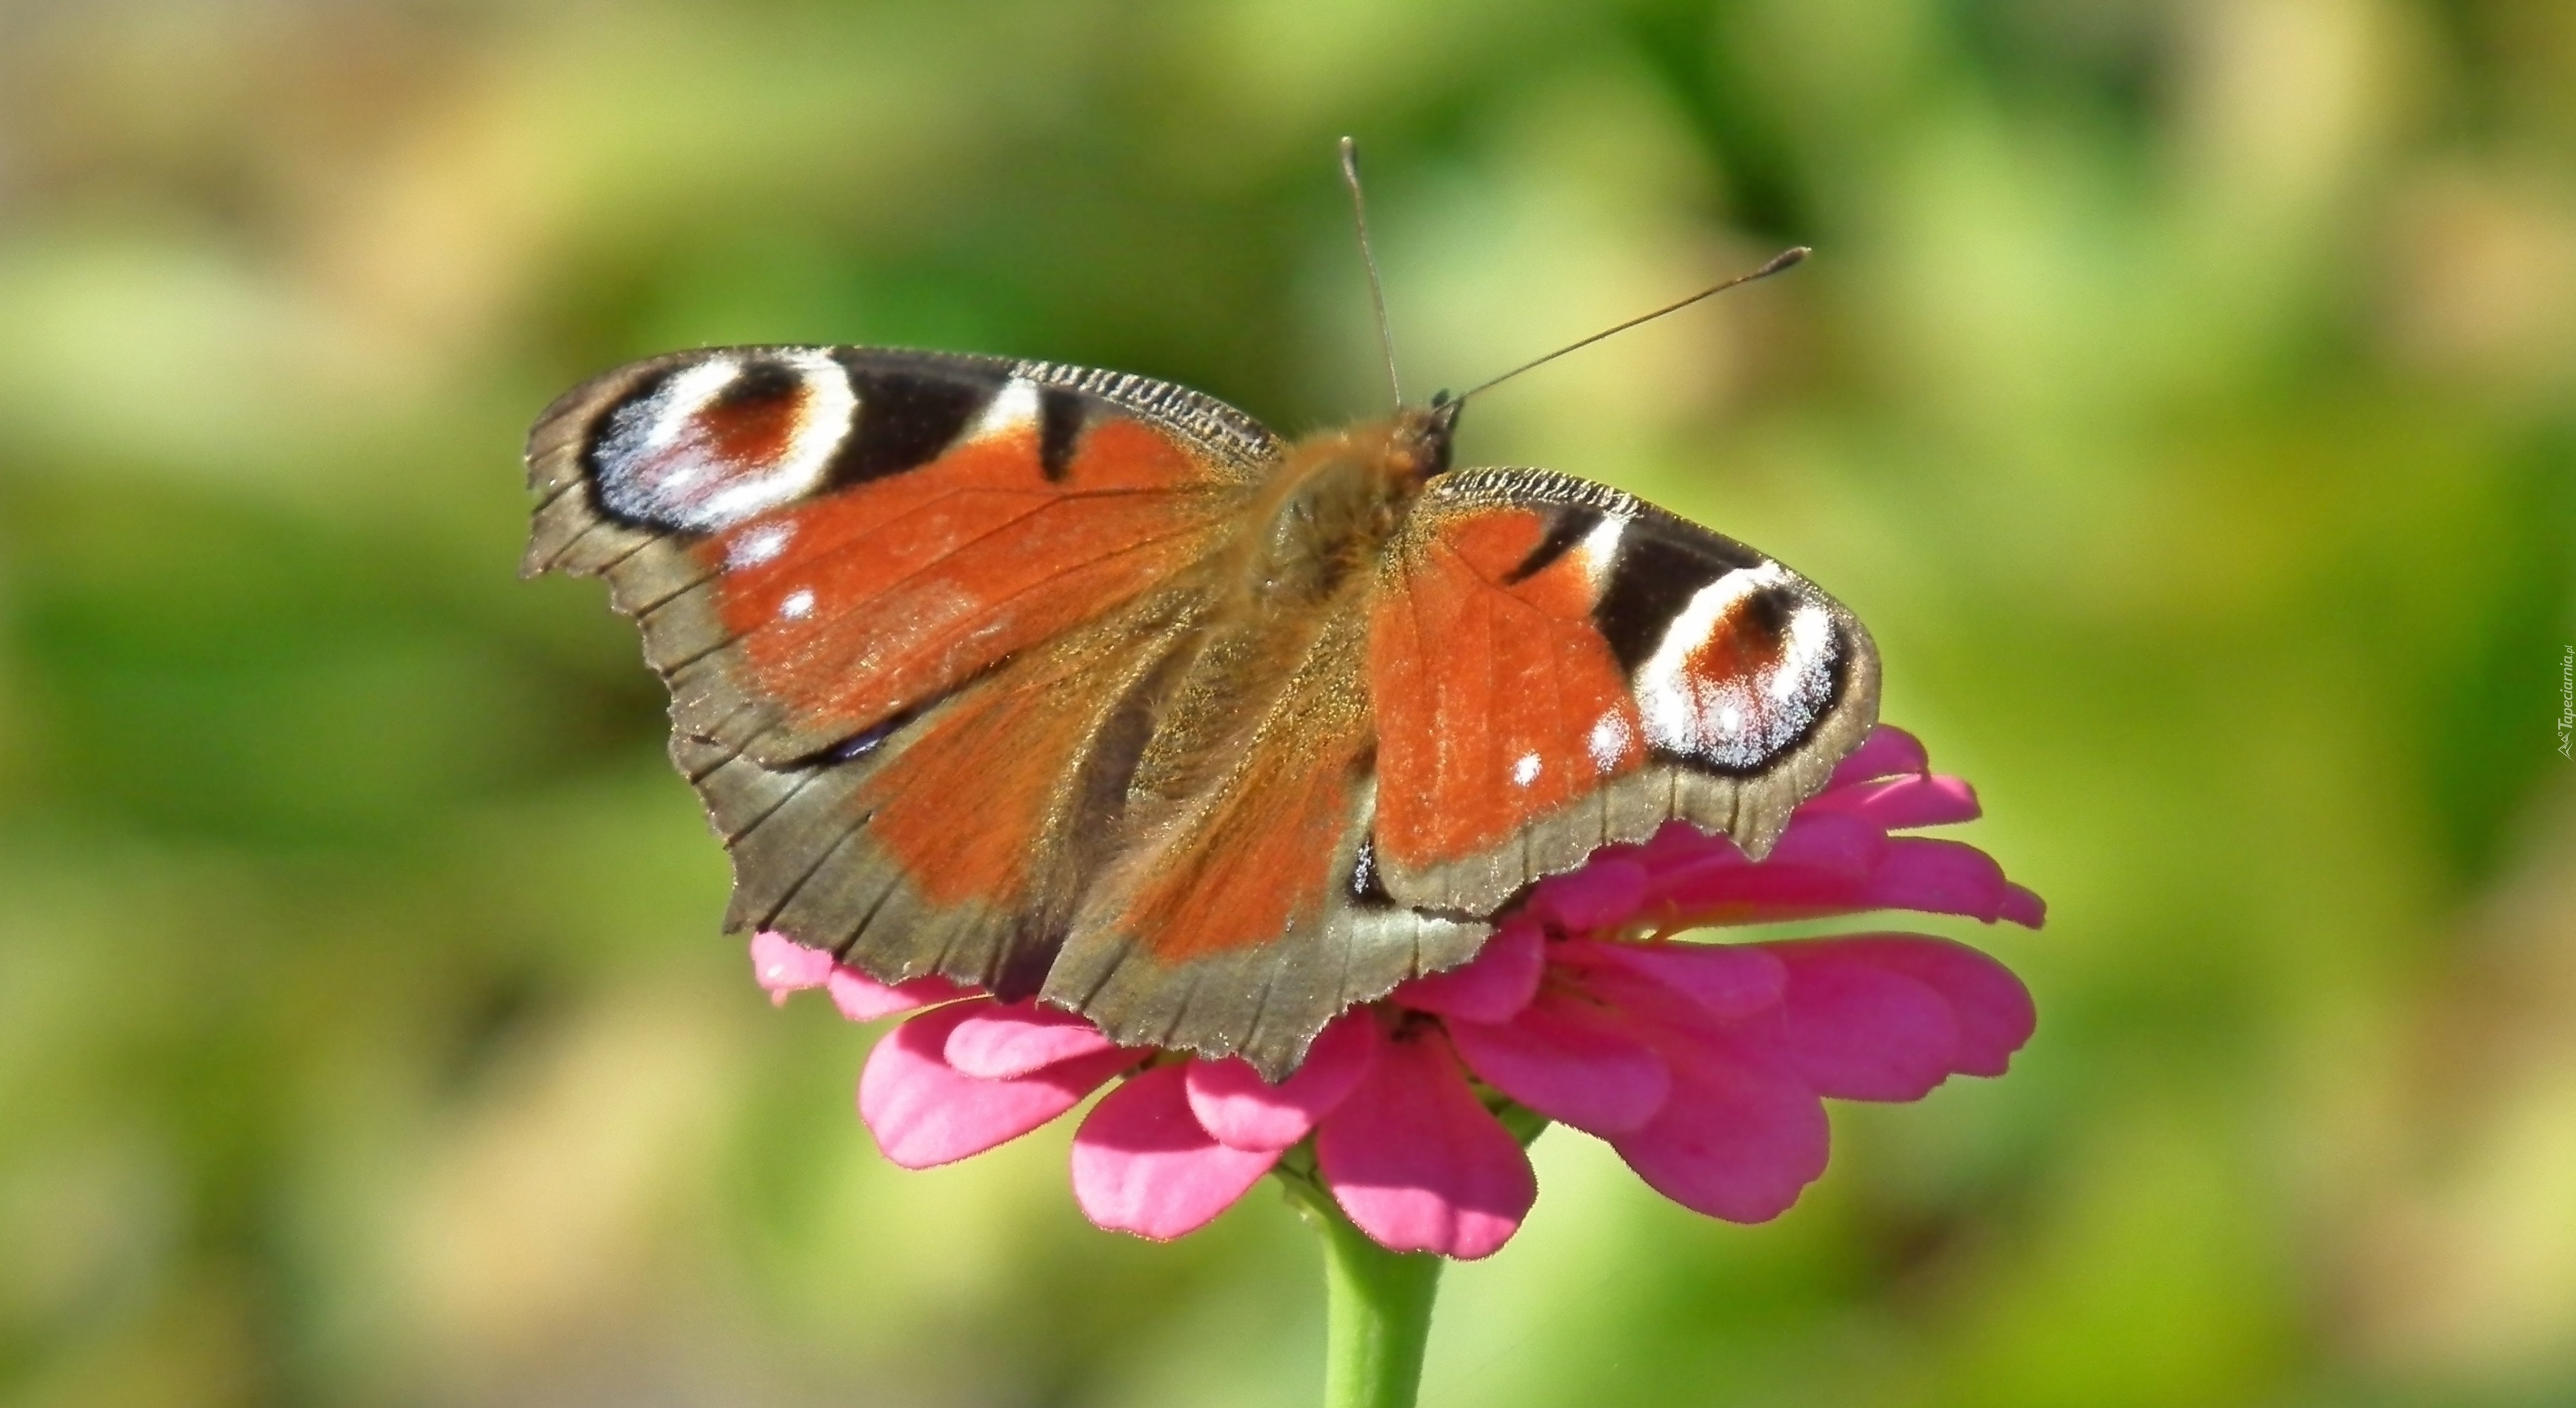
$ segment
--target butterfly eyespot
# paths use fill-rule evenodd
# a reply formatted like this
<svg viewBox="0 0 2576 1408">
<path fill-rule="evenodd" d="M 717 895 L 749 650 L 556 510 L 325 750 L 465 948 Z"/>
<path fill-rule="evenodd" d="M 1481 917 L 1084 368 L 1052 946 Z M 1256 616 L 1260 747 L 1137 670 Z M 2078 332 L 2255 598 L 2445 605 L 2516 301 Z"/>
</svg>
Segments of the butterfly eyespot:
<svg viewBox="0 0 2576 1408">
<path fill-rule="evenodd" d="M 860 402 L 846 372 L 828 356 L 806 350 L 764 356 L 718 355 L 684 366 L 610 411 L 588 455 L 601 507 L 615 518 L 666 529 L 712 534 L 801 498 L 824 486 L 834 454 L 849 433 Z"/>
<path fill-rule="evenodd" d="M 1656 749 L 1737 771 L 1759 768 L 1804 734 L 1833 699 L 1838 652 L 1832 619 L 1821 605 L 1801 598 L 1784 569 L 1768 562 L 1724 575 L 1693 594 L 1635 676 L 1635 692 L 1646 739 Z"/>
</svg>

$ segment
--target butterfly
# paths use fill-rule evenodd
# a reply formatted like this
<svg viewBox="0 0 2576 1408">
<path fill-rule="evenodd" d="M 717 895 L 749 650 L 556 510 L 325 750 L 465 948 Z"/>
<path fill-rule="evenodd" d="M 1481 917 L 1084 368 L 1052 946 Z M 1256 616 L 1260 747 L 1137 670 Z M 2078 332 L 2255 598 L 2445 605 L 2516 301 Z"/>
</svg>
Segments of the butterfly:
<svg viewBox="0 0 2576 1408">
<path fill-rule="evenodd" d="M 1342 1010 L 1474 957 L 1504 911 L 1536 881 L 1681 819 L 1760 856 L 1875 722 L 1880 671 L 1871 638 L 1853 613 L 1774 559 L 1613 488 L 1537 468 L 1452 468 L 1462 397 L 1288 442 L 1231 406 L 1165 381 L 1038 361 L 873 348 L 757 345 L 676 352 L 609 371 L 562 396 L 533 427 L 526 458 L 537 506 L 523 570 L 602 577 L 671 694 L 671 759 L 694 786 L 733 861 L 728 931 L 775 930 L 890 984 L 931 974 L 1078 1012 L 1119 1042 L 1243 1057 L 1275 1081 Z"/>
</svg>

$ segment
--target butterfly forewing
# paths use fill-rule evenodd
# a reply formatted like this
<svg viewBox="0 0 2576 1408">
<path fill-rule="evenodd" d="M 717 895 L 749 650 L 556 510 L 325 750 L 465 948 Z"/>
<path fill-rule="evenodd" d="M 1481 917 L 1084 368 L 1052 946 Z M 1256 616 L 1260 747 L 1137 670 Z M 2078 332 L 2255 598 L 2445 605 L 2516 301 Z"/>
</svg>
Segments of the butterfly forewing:
<svg viewBox="0 0 2576 1408">
<path fill-rule="evenodd" d="M 1121 712 L 1192 617 L 1191 566 L 1207 556 L 1279 448 L 1255 422 L 1191 392 L 1138 378 L 1033 363 L 858 349 L 741 347 L 663 357 L 613 372 L 562 398 L 531 434 L 530 475 L 540 503 L 526 566 L 607 577 L 615 605 L 643 626 L 647 658 L 671 686 L 675 759 L 698 788 L 736 864 L 731 927 L 772 927 L 894 980 L 931 971 L 1009 991 L 1033 989 L 1044 974 L 1137 748 Z"/>
<path fill-rule="evenodd" d="M 1643 840 L 1676 817 L 1735 839 L 1750 855 L 1766 854 L 1796 805 L 1814 792 L 1876 720 L 1877 658 L 1867 632 L 1845 608 L 1771 558 L 1607 487 L 1535 469 L 1477 469 L 1444 476 L 1421 500 L 1385 564 L 1372 626 L 1371 678 L 1378 738 L 1377 856 L 1389 892 L 1407 904 L 1487 914 L 1536 879 L 1575 867 L 1602 845 Z"/>
<path fill-rule="evenodd" d="M 1034 363 L 845 349 L 747 348 L 680 354 L 610 373 L 560 401 L 531 436 L 531 472 L 542 506 L 527 566 L 608 575 L 615 604 L 643 624 L 648 658 L 673 686 L 675 725 L 691 735 L 737 744 L 766 764 L 797 762 L 942 695 L 1013 652 L 1044 642 L 1165 580 L 1205 553 L 1277 446 L 1250 421 L 1173 387 Z"/>
</svg>

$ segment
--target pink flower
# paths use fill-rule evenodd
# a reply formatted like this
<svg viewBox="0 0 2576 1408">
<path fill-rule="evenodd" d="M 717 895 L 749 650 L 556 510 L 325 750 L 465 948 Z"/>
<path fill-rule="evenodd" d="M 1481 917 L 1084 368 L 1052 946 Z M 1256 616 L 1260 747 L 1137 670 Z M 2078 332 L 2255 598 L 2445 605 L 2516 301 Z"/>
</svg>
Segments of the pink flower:
<svg viewBox="0 0 2576 1408">
<path fill-rule="evenodd" d="M 1388 1248 L 1472 1259 L 1493 1253 L 1515 1232 L 1538 1192 L 1521 1140 L 1504 1123 L 1561 1122 L 1607 1141 L 1649 1185 L 1690 1209 L 1741 1223 L 1777 1217 L 1826 1166 L 1828 1129 L 1821 1099 L 1917 1100 L 1953 1074 L 2000 1076 L 2035 1024 L 2028 992 L 2001 963 L 1951 940 L 1897 932 L 1740 944 L 1676 943 L 1663 936 L 1684 928 L 1904 909 L 2039 926 L 2044 906 L 1973 846 L 1892 831 L 1972 820 L 1980 811 L 1967 783 L 1932 773 L 1912 736 L 1882 725 L 1799 812 L 1769 858 L 1751 863 L 1730 842 L 1675 823 L 1643 845 L 1604 848 L 1582 870 L 1540 883 L 1468 966 L 1408 983 L 1328 1025 L 1297 1073 L 1273 1087 L 1242 1062 L 1118 1047 L 1081 1018 L 1027 1001 L 1008 1004 L 937 978 L 887 987 L 772 933 L 751 941 L 757 978 L 774 996 L 821 986 L 853 1021 L 913 1012 L 874 1048 L 859 1084 L 859 1112 L 890 1161 L 926 1169 L 982 1152 L 1045 1124 L 1115 1080 L 1075 1134 L 1071 1174 L 1078 1203 L 1098 1226 L 1165 1240 L 1204 1226 L 1274 1168 L 1321 1184 L 1356 1225 Z"/>
</svg>

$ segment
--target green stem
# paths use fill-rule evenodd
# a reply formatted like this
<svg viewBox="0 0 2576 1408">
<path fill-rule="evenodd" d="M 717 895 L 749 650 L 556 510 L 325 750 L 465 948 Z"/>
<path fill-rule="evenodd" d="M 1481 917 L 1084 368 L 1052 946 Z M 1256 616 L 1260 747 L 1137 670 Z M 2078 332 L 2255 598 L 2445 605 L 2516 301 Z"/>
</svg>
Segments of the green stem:
<svg viewBox="0 0 2576 1408">
<path fill-rule="evenodd" d="M 1303 1178 L 1282 1177 L 1290 1192 L 1323 1238 L 1328 1312 L 1325 1408 L 1414 1408 L 1439 1278 L 1444 1262 L 1435 1254 L 1389 1252 L 1358 1229 L 1323 1190 Z"/>
</svg>

